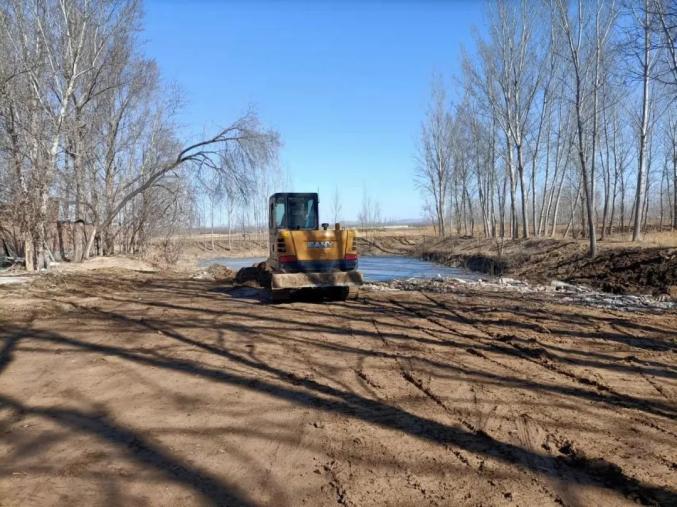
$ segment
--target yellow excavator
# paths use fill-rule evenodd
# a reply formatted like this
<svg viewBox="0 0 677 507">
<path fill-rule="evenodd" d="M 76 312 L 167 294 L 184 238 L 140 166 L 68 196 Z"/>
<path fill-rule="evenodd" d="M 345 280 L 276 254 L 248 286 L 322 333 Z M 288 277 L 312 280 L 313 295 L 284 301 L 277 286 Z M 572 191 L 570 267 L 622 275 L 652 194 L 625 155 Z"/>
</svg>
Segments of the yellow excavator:
<svg viewBox="0 0 677 507">
<path fill-rule="evenodd" d="M 337 222 L 332 229 L 327 223 L 319 224 L 319 201 L 317 193 L 275 193 L 269 199 L 269 257 L 267 261 L 267 267 L 270 274 L 268 283 L 272 301 L 276 302 L 287 300 L 293 291 L 301 289 L 312 289 L 333 299 L 345 299 L 356 294 L 357 288 L 364 283 L 361 273 L 357 271 L 358 259 L 354 230 L 342 228 Z"/>
</svg>

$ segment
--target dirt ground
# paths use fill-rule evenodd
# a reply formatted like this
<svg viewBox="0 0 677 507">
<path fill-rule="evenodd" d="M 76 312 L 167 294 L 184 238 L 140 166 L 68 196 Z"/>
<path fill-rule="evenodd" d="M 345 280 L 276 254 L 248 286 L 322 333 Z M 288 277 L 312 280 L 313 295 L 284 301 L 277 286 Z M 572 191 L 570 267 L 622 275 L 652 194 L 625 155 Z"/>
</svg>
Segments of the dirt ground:
<svg viewBox="0 0 677 507">
<path fill-rule="evenodd" d="M 175 274 L 104 269 L 42 276 L 31 284 L 0 287 L 0 506 L 52 505 L 573 505 L 677 504 L 677 313 L 619 313 L 558 304 L 542 295 L 474 292 L 443 294 L 362 291 L 357 301 L 268 305 L 261 289 L 237 288 Z"/>
</svg>

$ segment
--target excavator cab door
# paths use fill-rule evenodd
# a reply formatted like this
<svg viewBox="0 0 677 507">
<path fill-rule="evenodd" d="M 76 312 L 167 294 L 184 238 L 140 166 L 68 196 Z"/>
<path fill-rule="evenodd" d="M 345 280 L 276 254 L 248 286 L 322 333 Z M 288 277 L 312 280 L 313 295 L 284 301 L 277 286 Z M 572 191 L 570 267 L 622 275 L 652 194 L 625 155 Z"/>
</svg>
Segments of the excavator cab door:
<svg viewBox="0 0 677 507">
<path fill-rule="evenodd" d="M 271 196 L 269 202 L 269 253 L 270 259 L 274 259 L 276 254 L 275 249 L 278 231 L 282 229 L 286 229 L 286 196 L 283 194 L 276 194 Z"/>
</svg>

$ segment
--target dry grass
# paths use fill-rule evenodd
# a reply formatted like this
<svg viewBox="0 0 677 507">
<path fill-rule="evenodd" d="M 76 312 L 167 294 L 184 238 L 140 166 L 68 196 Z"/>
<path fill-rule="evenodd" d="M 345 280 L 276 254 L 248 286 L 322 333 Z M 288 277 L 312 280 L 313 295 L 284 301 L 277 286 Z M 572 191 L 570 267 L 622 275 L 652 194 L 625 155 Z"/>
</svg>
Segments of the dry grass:
<svg viewBox="0 0 677 507">
<path fill-rule="evenodd" d="M 434 228 L 431 225 L 426 227 L 406 227 L 390 228 L 356 229 L 359 235 L 367 235 L 371 238 L 376 237 L 389 237 L 394 236 L 405 237 L 414 237 L 418 238 L 435 236 Z"/>
<path fill-rule="evenodd" d="M 631 233 L 621 234 L 611 236 L 600 242 L 601 245 L 612 248 L 645 247 L 677 248 L 677 231 L 661 231 L 659 232 L 651 232 L 645 233 L 641 242 L 632 242 L 631 237 Z"/>
<path fill-rule="evenodd" d="M 661 232 L 649 233 L 645 235 L 644 240 L 645 243 L 651 243 L 655 245 L 661 247 L 677 247 L 677 231 L 663 231 Z"/>
</svg>

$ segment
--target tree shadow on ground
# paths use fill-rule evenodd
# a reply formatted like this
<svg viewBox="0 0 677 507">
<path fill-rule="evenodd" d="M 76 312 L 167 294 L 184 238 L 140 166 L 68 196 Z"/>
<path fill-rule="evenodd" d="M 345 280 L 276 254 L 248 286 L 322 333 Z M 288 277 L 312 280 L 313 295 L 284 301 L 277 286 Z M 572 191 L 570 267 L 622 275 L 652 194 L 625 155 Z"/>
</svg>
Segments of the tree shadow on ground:
<svg viewBox="0 0 677 507">
<path fill-rule="evenodd" d="M 112 421 L 105 413 L 50 407 L 30 406 L 11 397 L 0 394 L 0 408 L 11 410 L 21 417 L 34 416 L 45 418 L 73 431 L 93 436 L 116 447 L 134 462 L 152 469 L 170 481 L 188 487 L 204 499 L 216 505 L 229 505 L 244 506 L 253 505 L 238 488 L 227 483 L 222 479 L 183 462 L 161 447 L 143 438 L 140 434 Z"/>
<path fill-rule="evenodd" d="M 435 338 L 415 337 L 411 335 L 411 324 L 387 324 L 401 331 L 387 333 L 384 337 L 404 343 L 413 341 L 428 345 L 443 346 L 468 350 L 469 345 L 474 352 L 491 352 L 508 357 L 533 360 L 533 349 L 521 345 L 518 337 L 514 340 L 478 340 L 476 335 L 465 334 L 454 324 L 468 324 L 474 327 L 483 326 L 492 319 L 483 320 L 470 310 L 463 313 L 452 312 L 445 306 L 433 301 L 419 301 L 414 305 L 384 306 L 384 302 L 369 302 L 360 306 L 360 313 L 351 312 L 351 319 L 371 324 L 381 314 L 399 314 L 404 317 L 418 315 L 424 318 L 442 310 L 444 314 L 436 316 L 450 324 L 442 332 L 438 331 Z M 263 315 L 258 313 L 254 316 L 259 322 L 254 325 L 244 320 L 252 318 L 252 311 L 233 307 L 213 309 L 205 305 L 181 304 L 144 298 L 144 306 L 189 312 L 195 316 L 191 318 L 182 318 L 174 322 L 168 319 L 152 320 L 144 317 L 134 318 L 124 313 L 101 310 L 75 305 L 83 311 L 100 314 L 100 318 L 108 318 L 132 325 L 138 325 L 158 331 L 186 328 L 213 328 L 213 322 L 199 316 L 227 316 L 229 321 L 218 324 L 223 328 L 239 333 L 251 333 L 253 325 L 257 332 L 279 333 L 282 325 L 297 325 L 311 333 L 322 332 L 349 334 L 339 328 L 328 319 L 320 322 L 307 320 L 308 308 L 300 310 L 298 320 L 290 319 L 287 314 L 281 321 L 275 304 Z M 521 387 L 571 396 L 622 408 L 634 408 L 651 414 L 672 418 L 677 417 L 677 410 L 672 404 L 659 400 L 646 400 L 601 388 L 571 374 L 572 381 L 592 387 L 583 389 L 578 386 L 552 385 L 487 373 L 487 379 Z M 632 374 L 643 373 L 670 378 L 675 378 L 675 370 L 668 366 L 656 368 L 646 368 L 637 363 L 603 362 L 575 357 L 574 352 L 581 354 L 581 350 L 572 349 L 569 357 L 544 351 L 545 358 L 578 366 L 608 369 Z M 153 291 L 161 290 L 175 295 L 182 293 L 192 299 L 196 296 L 206 300 L 216 297 L 223 297 L 220 292 L 199 291 L 200 283 L 187 290 L 180 280 L 144 284 L 143 288 L 150 286 Z M 245 288 L 252 297 L 238 298 L 258 305 L 265 296 L 265 289 Z M 585 340 L 607 340 L 606 336 L 595 333 L 578 333 L 571 330 L 570 335 Z M 103 294 L 103 298 L 112 302 L 138 304 L 137 300 Z M 322 304 L 315 304 L 311 312 L 316 316 L 337 317 L 329 310 L 324 312 Z M 360 330 L 359 335 L 380 342 L 383 336 L 377 331 Z M 192 340 L 191 346 L 204 347 L 210 352 L 219 354 L 213 346 Z M 465 343 L 453 340 L 451 329 L 454 335 L 466 338 Z M 294 305 L 283 305 L 284 313 L 294 310 Z M 522 324 L 525 329 L 532 329 L 532 324 L 527 322 Z M 661 341 L 653 339 L 652 347 L 657 347 Z M 90 292 L 84 291 L 76 295 L 87 297 Z M 587 318 L 573 315 L 574 320 Z M 595 328 L 594 323 L 590 322 L 588 327 Z M 363 355 L 371 353 L 360 350 Z"/>
<path fill-rule="evenodd" d="M 26 334 L 22 340 L 70 347 L 84 352 L 112 356 L 141 365 L 177 372 L 264 394 L 304 407 L 337 414 L 437 444 L 454 446 L 479 455 L 490 456 L 505 463 L 513 464 L 537 474 L 579 483 L 606 487 L 643 502 L 671 505 L 677 503 L 677 493 L 671 488 L 650 485 L 626 475 L 618 466 L 601 459 L 588 458 L 573 450 L 560 456 L 543 455 L 516 445 L 499 441 L 480 430 L 474 431 L 444 424 L 389 404 L 303 377 L 260 360 L 251 359 L 233 351 L 203 343 L 151 319 L 126 323 L 130 326 L 142 326 L 150 330 L 160 331 L 169 338 L 214 354 L 248 370 L 251 374 L 234 373 L 226 366 L 214 367 L 193 361 L 156 353 L 148 354 L 102 343 L 92 343 L 54 332 L 9 326 L 3 332 L 4 336 Z M 33 407 L 7 396 L 1 396 L 0 407 L 47 418 L 78 431 L 94 435 L 121 448 L 137 461 L 161 472 L 170 480 L 189 487 L 214 503 L 246 504 L 247 500 L 233 487 L 226 484 L 220 479 L 181 462 L 132 431 L 114 424 L 103 416 L 55 407 Z"/>
</svg>

